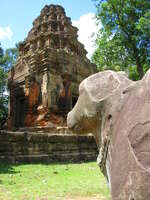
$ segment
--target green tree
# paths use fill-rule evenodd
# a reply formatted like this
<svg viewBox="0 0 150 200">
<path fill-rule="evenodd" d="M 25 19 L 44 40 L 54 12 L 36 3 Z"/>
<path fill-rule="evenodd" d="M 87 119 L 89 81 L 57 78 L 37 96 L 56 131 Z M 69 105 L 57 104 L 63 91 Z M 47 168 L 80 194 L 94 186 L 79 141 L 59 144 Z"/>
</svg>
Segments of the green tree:
<svg viewBox="0 0 150 200">
<path fill-rule="evenodd" d="M 129 71 L 131 78 L 135 79 L 142 78 L 144 74 L 149 67 L 150 63 L 150 1 L 148 0 L 95 0 L 97 8 L 97 20 L 101 23 L 102 27 L 98 35 L 96 40 L 97 48 L 94 54 L 92 60 L 99 66 L 100 70 L 107 69 L 122 70 Z"/>
<path fill-rule="evenodd" d="M 5 122 L 6 122 L 8 110 L 8 100 L 7 83 L 7 79 L 8 71 L 16 62 L 18 55 L 18 48 L 19 44 L 17 44 L 15 48 L 10 48 L 5 51 L 2 48 L 0 44 L 0 129 Z"/>
<path fill-rule="evenodd" d="M 8 96 L 6 92 L 7 90 L 6 91 L 7 85 L 7 74 L 0 66 L 0 129 L 5 122 L 7 118 L 8 108 Z"/>
<path fill-rule="evenodd" d="M 18 44 L 16 44 L 16 47 L 7 49 L 4 54 L 3 57 L 3 66 L 6 71 L 7 71 L 15 64 L 18 57 Z"/>
<path fill-rule="evenodd" d="M 5 62 L 4 56 L 4 52 L 2 48 L 1 47 L 0 45 L 0 129 L 5 122 L 7 118 L 7 111 L 8 95 L 6 94 L 7 88 L 7 73 L 4 68 Z"/>
</svg>

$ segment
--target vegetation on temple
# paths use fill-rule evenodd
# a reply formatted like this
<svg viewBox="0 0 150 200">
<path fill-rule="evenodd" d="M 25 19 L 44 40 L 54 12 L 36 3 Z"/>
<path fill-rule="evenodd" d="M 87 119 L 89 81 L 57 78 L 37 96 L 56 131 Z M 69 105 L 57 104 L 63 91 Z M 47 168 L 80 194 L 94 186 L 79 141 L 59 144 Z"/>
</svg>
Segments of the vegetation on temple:
<svg viewBox="0 0 150 200">
<path fill-rule="evenodd" d="M 98 66 L 99 70 L 111 69 L 117 71 L 121 70 L 125 71 L 129 73 L 129 77 L 134 80 L 141 79 L 149 67 L 150 65 L 150 0 L 95 0 L 97 8 L 97 13 L 96 17 L 102 28 L 100 30 L 96 42 L 97 48 L 93 56 L 93 60 Z"/>
</svg>

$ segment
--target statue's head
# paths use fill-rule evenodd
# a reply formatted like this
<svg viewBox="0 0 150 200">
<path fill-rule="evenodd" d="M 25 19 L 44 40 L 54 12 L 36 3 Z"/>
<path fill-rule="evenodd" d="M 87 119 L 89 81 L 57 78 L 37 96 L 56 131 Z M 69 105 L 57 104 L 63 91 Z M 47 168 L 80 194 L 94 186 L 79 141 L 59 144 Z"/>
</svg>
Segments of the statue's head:
<svg viewBox="0 0 150 200">
<path fill-rule="evenodd" d="M 72 111 L 68 113 L 67 122 L 69 130 L 70 128 L 73 132 L 78 133 L 94 133 L 98 126 L 100 126 L 100 125 L 102 118 L 103 113 L 102 113 L 106 102 L 108 102 L 107 100 L 111 99 L 112 95 L 114 95 L 119 90 L 121 86 L 125 86 L 128 81 L 129 84 L 130 80 L 126 77 L 126 74 L 122 72 L 114 72 L 109 70 L 109 71 L 100 72 L 93 75 L 89 77 L 82 81 L 79 87 L 79 97 L 77 102 Z"/>
</svg>

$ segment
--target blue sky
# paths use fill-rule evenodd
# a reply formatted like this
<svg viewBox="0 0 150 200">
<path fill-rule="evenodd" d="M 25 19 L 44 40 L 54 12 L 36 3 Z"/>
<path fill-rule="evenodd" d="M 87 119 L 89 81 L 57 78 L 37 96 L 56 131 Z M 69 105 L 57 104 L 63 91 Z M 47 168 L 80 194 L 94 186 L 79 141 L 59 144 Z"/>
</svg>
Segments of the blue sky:
<svg viewBox="0 0 150 200">
<path fill-rule="evenodd" d="M 33 20 L 40 14 L 40 10 L 47 4 L 57 4 L 62 5 L 65 9 L 67 17 L 71 17 L 73 24 L 79 28 L 79 39 L 83 44 L 84 42 L 87 50 L 92 52 L 92 50 L 88 50 L 88 41 L 89 43 L 91 41 L 90 36 L 92 33 L 92 29 L 95 33 L 97 30 L 95 24 L 93 20 L 94 14 L 96 10 L 94 3 L 92 0 L 3 0 L 1 1 L 0 12 L 0 38 L 1 46 L 5 49 L 11 47 L 13 47 L 17 42 L 22 41 L 23 41 L 30 29 L 31 29 Z M 91 45 L 90 43 L 89 46 Z"/>
</svg>

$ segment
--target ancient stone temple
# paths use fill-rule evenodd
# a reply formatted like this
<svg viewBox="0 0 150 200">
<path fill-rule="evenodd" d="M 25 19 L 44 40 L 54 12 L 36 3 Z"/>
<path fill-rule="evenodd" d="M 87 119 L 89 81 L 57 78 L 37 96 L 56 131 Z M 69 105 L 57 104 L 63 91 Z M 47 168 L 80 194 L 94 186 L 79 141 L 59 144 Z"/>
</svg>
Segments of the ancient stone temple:
<svg viewBox="0 0 150 200">
<path fill-rule="evenodd" d="M 86 56 L 87 53 L 83 45 L 77 39 L 77 33 L 78 29 L 72 25 L 70 18 L 66 16 L 64 8 L 58 5 L 52 5 L 48 6 L 46 5 L 41 11 L 40 15 L 34 20 L 33 27 L 29 32 L 27 38 L 19 46 L 19 57 L 15 66 L 13 66 L 9 73 L 8 84 L 10 92 L 9 117 L 8 124 L 8 128 L 11 129 L 19 127 L 51 126 L 65 125 L 65 118 L 67 113 L 74 105 L 78 97 L 78 86 L 81 81 L 88 76 L 96 72 L 96 66 L 90 62 Z"/>
</svg>

